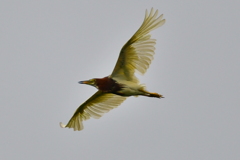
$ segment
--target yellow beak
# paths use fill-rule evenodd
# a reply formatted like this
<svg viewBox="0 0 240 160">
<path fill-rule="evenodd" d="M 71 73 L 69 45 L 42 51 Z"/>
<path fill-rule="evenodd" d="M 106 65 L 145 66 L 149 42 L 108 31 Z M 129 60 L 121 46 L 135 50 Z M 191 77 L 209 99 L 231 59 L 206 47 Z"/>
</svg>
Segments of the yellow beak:
<svg viewBox="0 0 240 160">
<path fill-rule="evenodd" d="M 77 83 L 82 84 L 90 84 L 92 82 L 90 82 L 86 80 L 87 81 L 80 81 Z"/>
<path fill-rule="evenodd" d="M 95 86 L 95 80 L 93 79 L 89 79 L 91 80 L 80 81 L 77 83 L 84 84 Z"/>
</svg>

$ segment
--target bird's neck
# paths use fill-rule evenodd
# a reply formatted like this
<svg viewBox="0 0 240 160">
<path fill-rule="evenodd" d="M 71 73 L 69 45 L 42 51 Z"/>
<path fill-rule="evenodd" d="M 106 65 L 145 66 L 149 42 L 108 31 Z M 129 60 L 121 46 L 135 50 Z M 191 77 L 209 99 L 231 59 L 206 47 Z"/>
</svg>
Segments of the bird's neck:
<svg viewBox="0 0 240 160">
<path fill-rule="evenodd" d="M 97 79 L 96 80 L 96 84 L 99 90 L 104 91 L 102 92 L 107 92 L 111 93 L 118 92 L 116 91 L 120 90 L 121 87 L 120 86 L 116 81 L 109 77 L 103 77 L 105 78 Z"/>
</svg>

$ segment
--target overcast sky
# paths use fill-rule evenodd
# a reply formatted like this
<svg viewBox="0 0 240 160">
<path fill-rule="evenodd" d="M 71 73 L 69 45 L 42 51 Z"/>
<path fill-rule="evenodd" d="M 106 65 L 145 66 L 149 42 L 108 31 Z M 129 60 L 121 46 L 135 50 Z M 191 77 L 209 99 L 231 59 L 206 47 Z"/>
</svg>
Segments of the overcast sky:
<svg viewBox="0 0 240 160">
<path fill-rule="evenodd" d="M 59 0 L 51 1 L 47 0 L 39 1 L 18 1 L 0 0 L 0 79 L 0 119 L 1 123 L 0 142 L 0 159 L 5 160 L 19 159 L 24 160 L 92 160 L 96 159 L 123 160 L 226 160 L 240 160 L 240 28 L 240 2 L 236 0 L 203 0 L 199 1 L 133 0 L 110 1 L 105 0 L 93 1 L 65 1 Z M 96 92 L 95 88 L 77 83 L 78 81 L 107 76 L 112 72 L 121 48 L 140 26 L 144 18 L 145 10 L 153 8 L 158 9 L 160 14 L 163 13 L 167 23 L 150 34 L 157 40 L 155 57 L 147 73 L 143 76 L 138 76 L 142 83 L 146 84 L 149 91 L 164 95 L 164 99 L 144 97 L 130 97 L 122 105 L 106 114 L 100 119 L 91 119 L 84 122 L 84 130 L 75 133 L 72 129 L 61 129 L 58 122 L 67 123 L 78 106 Z"/>
</svg>

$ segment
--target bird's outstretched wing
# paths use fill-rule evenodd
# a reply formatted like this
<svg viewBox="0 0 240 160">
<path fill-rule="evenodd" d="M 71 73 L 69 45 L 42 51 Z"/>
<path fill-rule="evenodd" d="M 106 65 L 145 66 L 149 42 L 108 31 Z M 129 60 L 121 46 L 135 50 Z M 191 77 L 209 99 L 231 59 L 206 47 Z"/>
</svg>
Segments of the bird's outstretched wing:
<svg viewBox="0 0 240 160">
<path fill-rule="evenodd" d="M 89 119 L 91 117 L 99 119 L 103 114 L 120 105 L 126 98 L 126 97 L 119 96 L 111 93 L 104 93 L 100 91 L 97 91 L 96 93 L 85 102 L 81 105 L 79 107 L 75 112 L 74 114 L 67 124 L 67 125 L 60 123 L 60 126 L 63 128 L 73 128 L 75 132 L 77 129 L 78 131 L 83 129 L 83 126 L 82 121 Z"/>
<path fill-rule="evenodd" d="M 145 17 L 143 22 L 141 26 L 137 31 L 131 38 L 123 47 L 121 50 L 120 54 L 115 67 L 110 77 L 134 82 L 139 84 L 139 82 L 136 76 L 134 75 L 135 71 L 137 71 L 142 74 L 144 74 L 148 68 L 153 58 L 155 47 L 153 46 L 157 43 L 155 39 L 151 39 L 151 34 L 150 36 L 149 32 L 161 26 L 165 23 L 165 19 L 162 19 L 164 15 L 157 16 L 158 14 L 158 9 L 154 12 L 153 8 L 152 8 L 149 15 L 147 9 L 146 12 Z"/>
</svg>

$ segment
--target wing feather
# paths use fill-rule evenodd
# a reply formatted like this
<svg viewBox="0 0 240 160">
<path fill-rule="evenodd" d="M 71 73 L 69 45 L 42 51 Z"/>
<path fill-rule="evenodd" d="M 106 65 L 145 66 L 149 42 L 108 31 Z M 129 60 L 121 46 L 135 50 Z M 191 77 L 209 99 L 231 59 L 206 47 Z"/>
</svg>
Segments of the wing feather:
<svg viewBox="0 0 240 160">
<path fill-rule="evenodd" d="M 163 14 L 158 17 L 158 9 L 154 12 L 153 8 L 152 8 L 149 15 L 147 9 L 146 11 L 144 20 L 142 24 L 135 34 L 131 37 L 131 38 L 123 47 L 120 52 L 120 54 L 114 69 L 111 75 L 110 76 L 111 78 L 127 80 L 127 81 L 131 81 L 135 83 L 139 83 L 139 82 L 136 76 L 134 75 L 136 70 L 139 74 L 144 74 L 149 67 L 153 58 L 155 47 L 156 41 L 155 39 L 151 39 L 151 34 L 150 36 L 149 32 L 161 26 L 165 23 L 165 19 L 163 19 Z"/>
<path fill-rule="evenodd" d="M 98 119 L 99 118 L 105 113 L 109 112 L 110 110 L 115 108 L 121 104 L 126 98 L 126 97 L 119 96 L 111 93 L 104 93 L 100 91 L 97 91 L 96 93 L 85 102 L 81 105 L 79 107 L 75 112 L 72 117 L 67 124 L 67 125 L 60 123 L 60 126 L 63 128 L 73 128 L 74 130 L 78 130 L 78 131 L 83 129 L 83 126 L 82 121 L 89 119 L 91 117 Z"/>
</svg>

